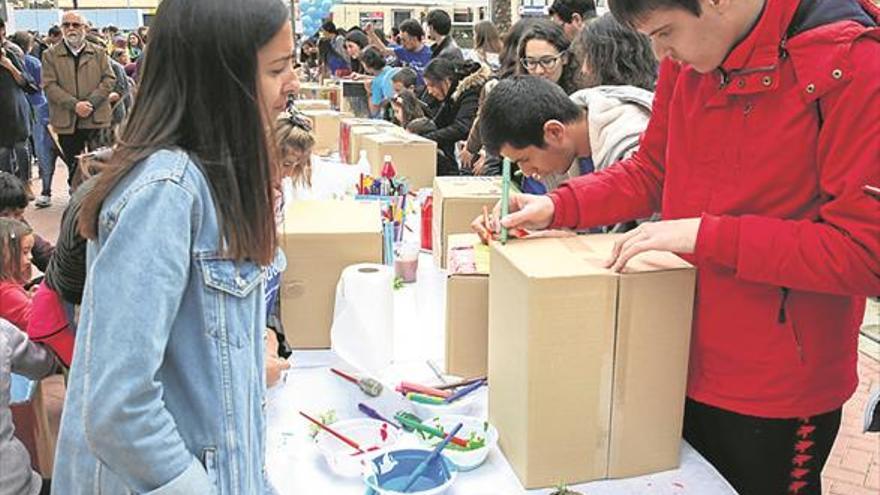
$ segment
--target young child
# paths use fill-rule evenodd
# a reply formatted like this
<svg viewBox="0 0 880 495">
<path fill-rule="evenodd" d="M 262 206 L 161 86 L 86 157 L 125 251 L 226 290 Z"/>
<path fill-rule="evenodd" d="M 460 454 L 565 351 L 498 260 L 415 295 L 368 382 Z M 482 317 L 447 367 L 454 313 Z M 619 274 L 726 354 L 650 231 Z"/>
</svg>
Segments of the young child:
<svg viewBox="0 0 880 495">
<path fill-rule="evenodd" d="M 412 90 L 404 90 L 396 95 L 391 101 L 391 104 L 394 114 L 395 123 L 406 129 L 412 122 L 425 117 L 425 113 L 424 108 L 418 98 Z"/>
<path fill-rule="evenodd" d="M 55 361 L 51 353 L 40 345 L 28 341 L 26 334 L 0 317 L 0 458 L 2 465 L 0 472 L 0 494 L 44 495 L 49 493 L 50 480 L 45 480 L 36 472 L 32 470 L 30 456 L 25 446 L 16 436 L 10 408 L 11 396 L 11 373 L 14 372 L 34 380 L 40 379 L 51 374 L 54 369 Z"/>
<path fill-rule="evenodd" d="M 25 290 L 24 285 L 29 282 L 31 275 L 31 254 L 34 244 L 34 236 L 30 227 L 22 222 L 8 218 L 0 218 L 0 317 L 10 322 L 22 331 L 27 331 L 32 312 L 32 303 L 30 294 Z"/>
<path fill-rule="evenodd" d="M 10 218 L 25 223 L 24 214 L 27 205 L 33 198 L 26 186 L 19 178 L 12 174 L 0 171 L 0 218 Z M 33 263 L 41 272 L 45 272 L 54 251 L 54 246 L 37 234 L 33 234 Z"/>
<path fill-rule="evenodd" d="M 399 95 L 406 90 L 415 91 L 418 78 L 417 73 L 411 67 L 403 67 L 392 76 L 392 86 L 395 94 Z"/>
<path fill-rule="evenodd" d="M 282 170 L 282 177 L 289 177 L 295 187 L 311 187 L 312 166 L 311 161 L 311 155 L 315 142 L 308 119 L 295 112 L 284 112 L 276 119 L 275 132 L 276 140 L 281 158 Z"/>
</svg>

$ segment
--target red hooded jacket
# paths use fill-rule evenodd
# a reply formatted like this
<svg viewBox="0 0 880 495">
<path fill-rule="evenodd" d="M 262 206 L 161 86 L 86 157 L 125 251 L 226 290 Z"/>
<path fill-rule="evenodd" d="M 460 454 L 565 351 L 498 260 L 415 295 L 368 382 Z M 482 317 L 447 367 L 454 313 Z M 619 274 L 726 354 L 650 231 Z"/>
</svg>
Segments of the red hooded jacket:
<svg viewBox="0 0 880 495">
<path fill-rule="evenodd" d="M 741 414 L 784 418 L 810 416 L 839 408 L 855 391 L 858 331 L 864 313 L 865 296 L 880 295 L 880 201 L 862 192 L 863 184 L 880 185 L 880 30 L 876 26 L 880 10 L 868 0 L 803 1 L 767 0 L 764 12 L 750 34 L 733 49 L 719 69 L 706 75 L 667 59 L 662 62 L 652 117 L 635 155 L 603 171 L 572 180 L 550 195 L 556 208 L 553 227 L 583 228 L 647 217 L 660 210 L 664 219 L 702 217 L 694 255 L 684 257 L 699 268 L 687 395 L 692 399 Z"/>
</svg>

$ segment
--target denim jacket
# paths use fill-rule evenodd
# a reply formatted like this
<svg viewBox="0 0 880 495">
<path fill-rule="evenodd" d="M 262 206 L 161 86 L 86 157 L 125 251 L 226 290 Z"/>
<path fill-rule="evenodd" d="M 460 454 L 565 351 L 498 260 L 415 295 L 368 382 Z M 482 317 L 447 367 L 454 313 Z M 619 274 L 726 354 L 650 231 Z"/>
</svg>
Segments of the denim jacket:
<svg viewBox="0 0 880 495">
<path fill-rule="evenodd" d="M 209 185 L 197 165 L 182 151 L 163 150 L 153 154 L 129 173 L 107 198 L 100 213 L 98 240 L 88 243 L 88 273 L 57 449 L 52 494 L 124 495 L 133 493 L 197 495 L 245 495 L 272 493 L 264 474 L 264 349 L 265 313 L 263 269 L 255 263 L 230 261 L 220 254 L 220 229 Z"/>
</svg>

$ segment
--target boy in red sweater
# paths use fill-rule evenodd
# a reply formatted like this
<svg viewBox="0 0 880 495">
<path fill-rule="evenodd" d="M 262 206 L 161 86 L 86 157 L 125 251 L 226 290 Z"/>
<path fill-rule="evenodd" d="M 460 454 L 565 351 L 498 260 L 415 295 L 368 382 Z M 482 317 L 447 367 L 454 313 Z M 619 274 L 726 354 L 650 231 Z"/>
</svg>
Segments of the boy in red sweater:
<svg viewBox="0 0 880 495">
<path fill-rule="evenodd" d="M 650 37 L 661 64 L 651 120 L 635 155 L 597 173 L 573 179 L 547 196 L 511 195 L 511 214 L 500 221 L 508 228 L 586 228 L 662 214 L 663 221 L 643 225 L 620 238 L 608 266 L 619 271 L 632 256 L 647 250 L 673 251 L 699 267 L 684 435 L 742 494 L 820 494 L 820 474 L 839 428 L 841 407 L 856 389 L 857 338 L 867 296 L 880 294 L 880 203 L 862 190 L 866 184 L 880 185 L 880 33 L 877 7 L 869 1 L 839 0 L 609 0 L 614 16 Z M 481 110 L 482 135 L 487 146 L 518 162 L 524 174 L 540 174 L 547 163 L 570 162 L 578 156 L 577 122 L 584 117 L 553 89 L 525 92 L 522 78 L 499 82 Z M 483 236 L 498 226 L 476 224 Z"/>
</svg>

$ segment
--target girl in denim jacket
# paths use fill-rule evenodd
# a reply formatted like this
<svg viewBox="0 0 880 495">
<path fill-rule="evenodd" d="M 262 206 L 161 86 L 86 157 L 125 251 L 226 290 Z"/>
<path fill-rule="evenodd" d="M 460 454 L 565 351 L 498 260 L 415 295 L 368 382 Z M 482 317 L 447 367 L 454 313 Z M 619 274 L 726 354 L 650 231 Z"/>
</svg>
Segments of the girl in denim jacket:
<svg viewBox="0 0 880 495">
<path fill-rule="evenodd" d="M 264 333 L 265 329 L 264 268 L 272 262 L 277 246 L 273 204 L 278 175 L 270 129 L 276 115 L 285 108 L 288 94 L 299 90 L 291 62 L 293 49 L 288 7 L 280 0 L 217 2 L 213 0 L 164 0 L 150 29 L 150 44 L 144 55 L 139 93 L 108 166 L 81 207 L 80 230 L 88 238 L 87 275 L 67 396 L 60 431 L 52 488 L 54 494 L 218 494 L 247 495 L 273 492 L 264 475 Z"/>
</svg>

